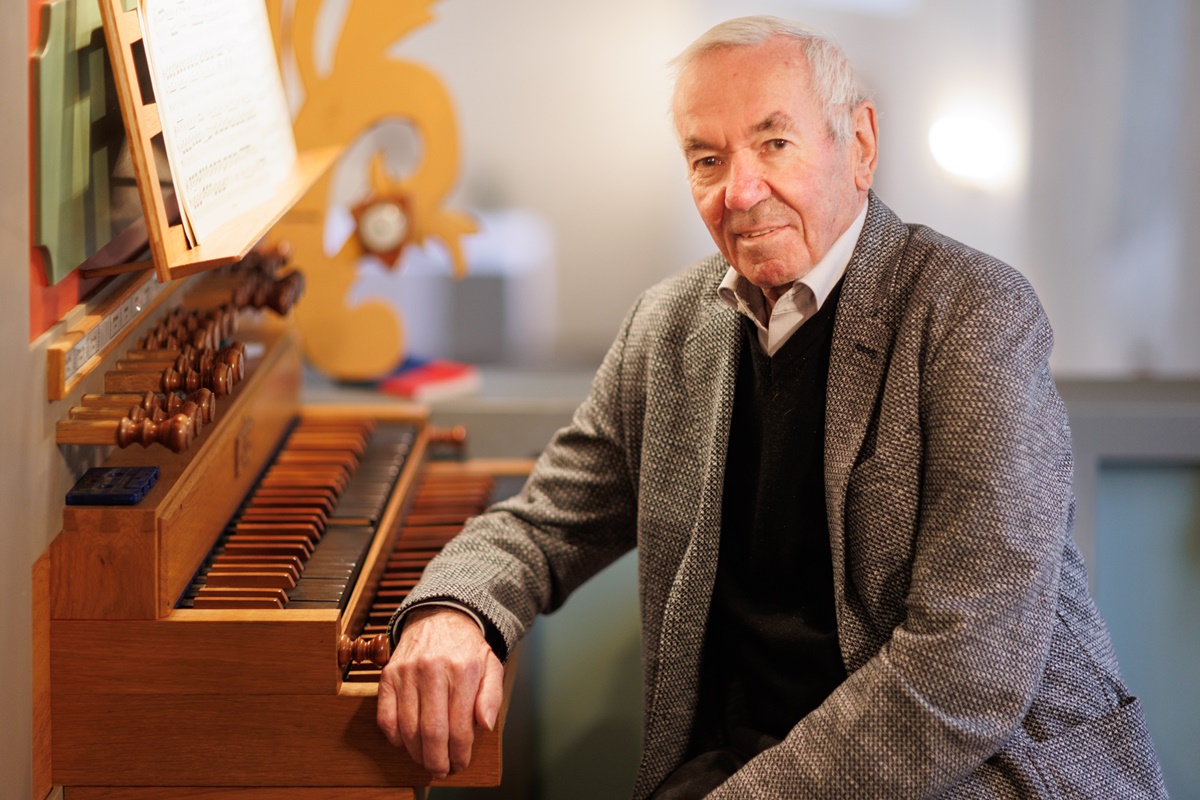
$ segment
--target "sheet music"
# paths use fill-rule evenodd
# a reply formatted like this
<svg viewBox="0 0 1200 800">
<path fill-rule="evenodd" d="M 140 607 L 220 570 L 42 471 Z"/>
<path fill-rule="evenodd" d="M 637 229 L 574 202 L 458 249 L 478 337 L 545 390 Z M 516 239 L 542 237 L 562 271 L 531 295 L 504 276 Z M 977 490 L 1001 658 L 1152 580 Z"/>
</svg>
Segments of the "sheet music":
<svg viewBox="0 0 1200 800">
<path fill-rule="evenodd" d="M 253 0 L 142 0 L 139 6 L 149 66 L 163 128 L 164 140 L 190 243 L 201 242 L 229 220 L 269 199 L 296 162 L 296 147 L 264 3 Z"/>
</svg>

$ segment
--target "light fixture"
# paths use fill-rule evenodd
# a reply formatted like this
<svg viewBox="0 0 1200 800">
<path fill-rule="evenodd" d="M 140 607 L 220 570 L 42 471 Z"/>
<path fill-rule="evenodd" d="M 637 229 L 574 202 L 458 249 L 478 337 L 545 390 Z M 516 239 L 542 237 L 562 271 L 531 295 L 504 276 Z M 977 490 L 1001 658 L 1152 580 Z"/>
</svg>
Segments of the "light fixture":
<svg viewBox="0 0 1200 800">
<path fill-rule="evenodd" d="M 1012 125 L 999 115 L 982 111 L 961 111 L 947 114 L 941 117 L 930 127 L 928 139 L 931 152 L 938 165 L 958 179 L 977 188 L 997 190 L 1012 184 L 1018 175 L 1019 158 L 1017 138 Z"/>
</svg>

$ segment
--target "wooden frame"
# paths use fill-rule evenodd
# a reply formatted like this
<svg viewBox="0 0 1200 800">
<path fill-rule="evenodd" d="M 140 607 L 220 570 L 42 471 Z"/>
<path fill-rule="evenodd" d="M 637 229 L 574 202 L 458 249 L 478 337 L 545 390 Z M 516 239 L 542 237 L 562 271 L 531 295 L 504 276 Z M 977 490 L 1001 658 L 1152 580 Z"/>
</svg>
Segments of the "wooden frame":
<svg viewBox="0 0 1200 800">
<path fill-rule="evenodd" d="M 137 8 L 126 10 L 124 0 L 100 0 L 104 29 L 120 106 L 128 137 L 130 152 L 146 223 L 152 259 L 159 279 L 164 282 L 233 263 L 245 256 L 249 251 L 338 158 L 342 147 L 334 146 L 300 152 L 291 173 L 281 184 L 272 198 L 223 226 L 203 243 L 193 247 L 188 244 L 183 224 L 170 224 L 164 199 L 160 174 L 154 159 L 153 139 L 162 134 L 163 127 L 157 104 L 150 98 L 151 92 L 143 92 L 138 67 L 138 53 L 143 48 L 143 36 Z"/>
</svg>

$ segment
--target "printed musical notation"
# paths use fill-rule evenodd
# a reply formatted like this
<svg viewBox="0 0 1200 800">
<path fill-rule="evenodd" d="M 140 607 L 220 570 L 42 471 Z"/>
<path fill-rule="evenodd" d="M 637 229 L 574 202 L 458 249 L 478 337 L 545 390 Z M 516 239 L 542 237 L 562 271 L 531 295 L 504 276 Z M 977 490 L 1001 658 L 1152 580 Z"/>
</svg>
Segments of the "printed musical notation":
<svg viewBox="0 0 1200 800">
<path fill-rule="evenodd" d="M 269 199 L 296 162 L 296 146 L 264 4 L 245 0 L 206 0 L 203 4 L 181 0 L 146 0 L 141 7 L 147 56 L 173 180 L 183 213 L 189 244 L 202 242 L 231 219 Z"/>
</svg>

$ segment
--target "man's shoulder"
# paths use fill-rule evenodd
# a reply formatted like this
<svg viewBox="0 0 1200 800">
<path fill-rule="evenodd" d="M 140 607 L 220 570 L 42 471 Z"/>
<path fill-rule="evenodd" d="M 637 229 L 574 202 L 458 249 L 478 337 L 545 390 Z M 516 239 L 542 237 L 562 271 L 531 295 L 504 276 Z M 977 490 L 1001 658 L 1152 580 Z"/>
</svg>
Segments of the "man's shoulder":
<svg viewBox="0 0 1200 800">
<path fill-rule="evenodd" d="M 977 327 L 984 338 L 1009 335 L 1027 323 L 1048 324 L 1043 306 L 1032 285 L 1020 271 L 1002 260 L 924 225 L 906 224 L 907 242 L 891 268 L 866 281 L 855 294 L 865 300 L 858 308 L 874 308 L 895 328 L 922 329 L 935 338 L 963 325 Z M 873 285 L 882 291 L 872 301 L 870 293 L 862 290 Z"/>
<path fill-rule="evenodd" d="M 923 279 L 917 283 L 914 294 L 919 304 L 936 309 L 933 313 L 951 322 L 964 319 L 991 320 L 1006 327 L 1018 320 L 1045 319 L 1045 312 L 1040 299 L 1031 283 L 1019 270 L 998 258 L 925 227 L 919 227 L 913 230 L 913 252 L 915 259 L 925 262 Z"/>
<path fill-rule="evenodd" d="M 889 245 L 883 248 L 882 259 L 866 258 L 860 264 L 853 282 L 857 285 L 854 294 L 860 297 L 887 297 L 885 304 L 896 313 L 921 313 L 921 309 L 938 314 L 966 313 L 970 309 L 1024 306 L 1040 307 L 1040 302 L 1031 284 L 1021 272 L 1001 259 L 923 224 L 903 222 L 888 210 L 890 226 L 885 229 Z"/>
<path fill-rule="evenodd" d="M 1033 293 L 1029 283 L 1019 271 L 1002 260 L 966 244 L 927 225 L 903 221 L 872 193 L 867 222 L 858 247 L 863 251 L 866 271 L 862 278 L 869 282 L 882 278 L 894 289 L 907 289 L 918 293 L 931 291 L 942 295 L 967 290 L 989 294 Z M 891 262 L 893 266 L 890 270 L 886 262 Z"/>
<path fill-rule="evenodd" d="M 716 289 L 729 268 L 728 262 L 718 253 L 713 254 L 660 281 L 645 291 L 643 298 L 659 301 L 678 302 L 686 303 L 707 300 L 716 297 Z"/>
<path fill-rule="evenodd" d="M 909 224 L 909 242 L 903 259 L 913 267 L 919 267 L 927 276 L 940 282 L 948 282 L 963 285 L 975 285 L 1003 291 L 1026 291 L 1030 289 L 1028 281 L 1018 270 L 999 258 L 977 249 L 927 226 L 919 224 Z"/>
<path fill-rule="evenodd" d="M 672 323 L 687 325 L 716 305 L 721 304 L 716 291 L 729 266 L 725 259 L 719 254 L 714 254 L 697 262 L 677 273 L 660 281 L 644 291 L 637 302 L 635 317 L 643 320 L 654 319 L 656 324 Z"/>
</svg>

